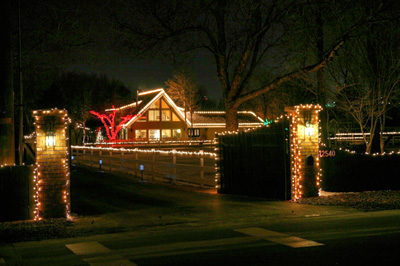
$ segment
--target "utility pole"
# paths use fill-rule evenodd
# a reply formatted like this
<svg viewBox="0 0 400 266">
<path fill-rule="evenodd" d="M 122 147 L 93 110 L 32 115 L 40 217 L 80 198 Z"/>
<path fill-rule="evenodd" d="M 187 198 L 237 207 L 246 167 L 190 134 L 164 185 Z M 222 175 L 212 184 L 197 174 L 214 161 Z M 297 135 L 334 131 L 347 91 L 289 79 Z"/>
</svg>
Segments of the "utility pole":
<svg viewBox="0 0 400 266">
<path fill-rule="evenodd" d="M 11 0 L 5 2 L 5 8 L 0 9 L 0 26 L 4 28 L 1 32 L 2 40 L 0 43 L 0 118 L 0 165 L 13 165 L 15 162 L 15 143 L 14 120 L 14 100 L 13 79 L 13 75 L 11 41 Z"/>
<path fill-rule="evenodd" d="M 21 28 L 21 0 L 19 0 L 18 3 L 18 38 L 19 44 L 18 48 L 19 52 L 19 94 L 20 92 L 19 99 L 19 135 L 18 139 L 19 151 L 19 157 L 18 164 L 21 165 L 23 164 L 24 144 L 23 139 L 23 114 L 24 110 L 23 109 L 23 86 L 22 65 L 22 45 L 21 37 L 22 39 Z"/>
</svg>

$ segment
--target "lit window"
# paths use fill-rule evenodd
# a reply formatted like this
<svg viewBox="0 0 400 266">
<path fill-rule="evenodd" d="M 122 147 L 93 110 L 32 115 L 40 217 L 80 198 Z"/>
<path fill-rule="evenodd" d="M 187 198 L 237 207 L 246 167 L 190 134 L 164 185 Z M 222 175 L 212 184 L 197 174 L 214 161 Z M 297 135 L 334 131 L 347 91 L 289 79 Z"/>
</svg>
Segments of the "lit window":
<svg viewBox="0 0 400 266">
<path fill-rule="evenodd" d="M 172 112 L 172 121 L 180 121 L 180 120 L 176 113 L 174 112 Z"/>
<path fill-rule="evenodd" d="M 164 109 L 169 109 L 170 108 L 168 104 L 163 100 L 161 100 L 161 108 Z"/>
<path fill-rule="evenodd" d="M 173 138 L 181 138 L 181 129 L 174 129 L 172 130 Z"/>
<path fill-rule="evenodd" d="M 160 130 L 156 129 L 158 130 L 154 129 L 150 129 L 152 130 L 149 130 L 149 138 L 152 139 L 160 139 Z"/>
<path fill-rule="evenodd" d="M 165 138 L 171 138 L 171 129 L 162 129 L 162 136 L 163 140 Z"/>
<path fill-rule="evenodd" d="M 146 116 L 142 116 L 136 121 L 139 122 L 146 122 L 147 121 L 147 117 Z"/>
<path fill-rule="evenodd" d="M 160 109 L 160 101 L 158 100 L 154 102 L 153 102 L 149 108 L 152 109 Z"/>
<path fill-rule="evenodd" d="M 121 139 L 123 139 L 128 140 L 129 136 L 128 133 L 128 129 L 127 128 L 123 128 L 121 131 Z"/>
<path fill-rule="evenodd" d="M 171 111 L 169 110 L 162 110 L 162 121 L 171 121 Z"/>
<path fill-rule="evenodd" d="M 159 111 L 160 110 L 149 110 L 148 113 L 149 121 L 158 121 L 160 120 Z"/>
<path fill-rule="evenodd" d="M 142 130 L 135 130 L 135 138 L 138 139 L 142 139 L 147 138 L 147 131 L 145 130 L 140 129 Z"/>
</svg>

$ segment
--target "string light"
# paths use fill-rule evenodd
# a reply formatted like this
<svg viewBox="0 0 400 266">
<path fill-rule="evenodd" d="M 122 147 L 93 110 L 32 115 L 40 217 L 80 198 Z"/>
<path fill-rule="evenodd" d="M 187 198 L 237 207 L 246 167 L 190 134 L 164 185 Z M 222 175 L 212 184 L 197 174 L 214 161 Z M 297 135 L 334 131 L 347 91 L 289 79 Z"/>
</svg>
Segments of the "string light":
<svg viewBox="0 0 400 266">
<path fill-rule="evenodd" d="M 61 164 L 61 171 L 59 171 L 60 168 L 56 168 L 59 172 L 54 174 L 58 175 L 61 174 L 62 178 L 65 182 L 62 186 L 61 197 L 60 202 L 63 203 L 65 211 L 65 217 L 71 217 L 69 195 L 70 173 L 68 157 L 69 155 L 69 149 L 66 143 L 69 139 L 66 135 L 66 133 L 68 126 L 71 121 L 66 110 L 59 110 L 56 108 L 49 110 L 35 110 L 33 113 L 35 120 L 35 124 L 38 123 L 36 127 L 36 167 L 33 173 L 34 189 L 33 199 L 35 203 L 33 214 L 34 220 L 40 220 L 44 218 L 43 215 L 46 211 L 47 206 L 44 204 L 43 199 L 47 192 L 45 189 L 46 181 L 52 173 L 52 169 L 47 166 Z M 54 147 L 46 147 L 45 142 L 45 134 L 39 125 L 42 125 L 45 129 L 48 124 L 48 119 L 46 118 L 51 116 L 56 118 L 53 119 L 60 119 L 53 122 L 57 125 L 55 132 L 56 141 Z M 59 159 L 60 156 L 65 159 Z"/>
<path fill-rule="evenodd" d="M 147 110 L 154 102 L 158 100 L 159 100 L 163 95 L 165 100 L 172 106 L 176 113 L 181 119 L 181 120 L 185 121 L 185 117 L 184 113 L 174 102 L 168 95 L 163 88 L 153 90 L 139 93 L 138 96 L 142 96 L 158 92 L 158 94 L 149 102 L 132 118 L 127 122 L 125 123 L 125 127 L 128 127 L 138 120 Z M 186 122 L 189 126 L 191 126 L 191 122 L 190 122 L 187 117 Z"/>
<path fill-rule="evenodd" d="M 84 145 L 88 146 L 97 145 L 107 146 L 108 145 L 127 145 L 146 144 L 157 144 L 155 145 L 164 144 L 186 144 L 190 145 L 207 144 L 215 144 L 215 140 L 172 140 L 164 141 L 166 140 L 154 141 L 133 141 L 119 140 L 115 140 L 117 141 L 113 141 L 101 142 L 101 144 L 97 143 L 85 143 Z"/>
<path fill-rule="evenodd" d="M 132 149 L 123 148 L 101 147 L 76 146 L 74 145 L 70 147 L 73 149 L 79 149 L 103 151 L 111 151 L 127 153 L 133 153 L 137 152 L 142 153 L 158 153 L 168 155 L 172 154 L 181 155 L 192 155 L 201 156 L 203 155 L 211 157 L 216 157 L 217 155 L 216 153 L 206 152 L 187 151 L 167 150 L 145 149 L 140 149 L 136 148 Z"/>
<path fill-rule="evenodd" d="M 118 137 L 118 133 L 122 128 L 126 122 L 130 120 L 133 116 L 134 115 L 127 115 L 121 118 L 122 121 L 115 127 L 115 118 L 117 110 L 116 111 L 113 105 L 113 113 L 109 115 L 103 114 L 101 114 L 92 110 L 90 113 L 96 116 L 100 119 L 104 126 L 106 130 L 107 135 L 110 140 L 116 140 Z"/>
<path fill-rule="evenodd" d="M 304 193 L 304 186 L 303 186 L 305 170 L 302 166 L 306 160 L 306 156 L 311 152 L 309 150 L 306 154 L 301 151 L 305 149 L 306 145 L 315 147 L 311 150 L 315 150 L 316 154 L 311 154 L 315 158 L 316 178 L 316 185 L 318 190 L 320 190 L 320 185 L 322 181 L 322 172 L 319 166 L 319 159 L 318 155 L 319 151 L 320 138 L 320 134 L 309 136 L 306 135 L 306 122 L 311 123 L 314 132 L 318 132 L 319 118 L 319 112 L 323 109 L 318 105 L 307 104 L 309 105 L 299 105 L 294 107 L 294 111 L 291 115 L 292 117 L 290 127 L 291 147 L 290 145 L 291 153 L 291 176 L 292 196 L 292 200 L 296 201 L 302 197 Z M 305 118 L 301 119 L 301 111 L 309 111 L 310 119 L 314 121 L 314 124 L 309 121 L 305 121 Z"/>
<path fill-rule="evenodd" d="M 225 128 L 227 123 L 193 123 L 187 118 L 185 119 L 184 108 L 178 107 L 165 91 L 162 87 L 154 90 L 142 92 L 137 95 L 140 96 L 145 96 L 145 95 L 157 93 L 157 95 L 150 101 L 140 110 L 138 111 L 136 115 L 131 117 L 128 121 L 124 121 L 123 125 L 125 128 L 130 126 L 144 115 L 144 114 L 151 105 L 162 97 L 163 97 L 170 106 L 172 106 L 176 113 L 189 127 L 212 128 Z M 238 114 L 248 114 L 253 116 L 260 121 L 259 123 L 255 122 L 251 123 L 239 123 L 238 127 L 252 127 L 261 126 L 264 121 L 252 111 L 238 111 Z M 226 114 L 226 111 L 194 111 L 194 114 L 209 114 L 213 115 L 220 114 Z M 106 109 L 106 111 L 117 111 L 125 109 L 131 107 L 136 106 L 136 102 L 118 108 Z M 137 102 L 141 103 L 142 101 Z"/>
<path fill-rule="evenodd" d="M 142 102 L 142 100 L 138 101 L 136 104 L 136 102 L 123 106 L 122 106 L 118 108 L 113 107 L 112 109 L 107 109 L 104 111 L 115 111 L 113 110 L 119 111 L 130 108 L 135 107 L 137 106 L 135 105 L 140 105 Z"/>
</svg>

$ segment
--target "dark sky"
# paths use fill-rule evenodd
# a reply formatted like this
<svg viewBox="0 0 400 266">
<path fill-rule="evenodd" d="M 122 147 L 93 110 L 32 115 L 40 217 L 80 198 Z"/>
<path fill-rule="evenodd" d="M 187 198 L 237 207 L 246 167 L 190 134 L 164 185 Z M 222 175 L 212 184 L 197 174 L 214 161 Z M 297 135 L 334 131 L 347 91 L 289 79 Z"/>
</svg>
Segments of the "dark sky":
<svg viewBox="0 0 400 266">
<path fill-rule="evenodd" d="M 72 65 L 67 69 L 80 72 L 100 74 L 106 74 L 109 78 L 113 78 L 121 81 L 130 89 L 135 92 L 138 88 L 145 89 L 151 89 L 165 87 L 165 82 L 172 77 L 173 66 L 165 60 L 155 59 L 138 59 L 134 60 L 118 55 L 114 55 L 99 63 L 83 63 Z M 209 59 L 207 59 L 207 55 L 199 56 L 194 59 L 194 65 L 190 66 L 193 70 L 196 76 L 199 85 L 205 88 L 208 97 L 215 99 L 222 98 L 222 93 L 217 80 L 215 67 Z"/>
</svg>

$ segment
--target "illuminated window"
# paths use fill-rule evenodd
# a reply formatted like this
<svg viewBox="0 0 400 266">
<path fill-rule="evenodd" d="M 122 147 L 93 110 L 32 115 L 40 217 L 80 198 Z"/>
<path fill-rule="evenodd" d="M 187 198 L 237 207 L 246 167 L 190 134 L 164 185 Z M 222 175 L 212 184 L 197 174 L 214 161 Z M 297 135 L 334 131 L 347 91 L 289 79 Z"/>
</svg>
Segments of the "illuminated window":
<svg viewBox="0 0 400 266">
<path fill-rule="evenodd" d="M 128 140 L 128 129 L 127 128 L 123 128 L 121 131 L 121 139 Z"/>
<path fill-rule="evenodd" d="M 140 130 L 135 130 L 135 137 L 136 139 L 140 139 L 147 138 L 147 131 L 142 129 Z"/>
<path fill-rule="evenodd" d="M 153 102 L 149 108 L 152 109 L 160 109 L 160 101 L 158 100 L 154 102 Z"/>
<path fill-rule="evenodd" d="M 172 121 L 180 121 L 180 120 L 176 113 L 174 112 L 172 112 Z"/>
<path fill-rule="evenodd" d="M 181 138 L 181 129 L 174 129 L 173 128 L 172 133 L 173 138 Z"/>
<path fill-rule="evenodd" d="M 170 109 L 169 105 L 163 100 L 161 100 L 161 108 L 164 109 Z"/>
<path fill-rule="evenodd" d="M 149 110 L 148 113 L 148 117 L 149 117 L 148 121 L 158 121 L 160 120 L 160 116 L 158 115 L 160 115 L 159 110 Z"/>
<path fill-rule="evenodd" d="M 147 117 L 146 116 L 142 116 L 136 121 L 139 122 L 146 122 L 147 121 Z"/>
<path fill-rule="evenodd" d="M 160 139 L 160 130 L 156 129 L 150 129 L 149 132 L 149 138 L 152 139 Z"/>
<path fill-rule="evenodd" d="M 162 136 L 163 140 L 165 138 L 171 138 L 171 129 L 162 129 Z"/>
<path fill-rule="evenodd" d="M 162 110 L 162 121 L 171 121 L 171 111 L 169 110 Z"/>
</svg>

